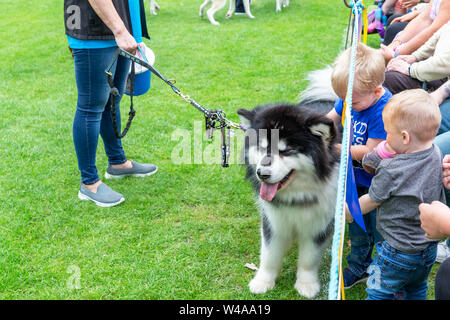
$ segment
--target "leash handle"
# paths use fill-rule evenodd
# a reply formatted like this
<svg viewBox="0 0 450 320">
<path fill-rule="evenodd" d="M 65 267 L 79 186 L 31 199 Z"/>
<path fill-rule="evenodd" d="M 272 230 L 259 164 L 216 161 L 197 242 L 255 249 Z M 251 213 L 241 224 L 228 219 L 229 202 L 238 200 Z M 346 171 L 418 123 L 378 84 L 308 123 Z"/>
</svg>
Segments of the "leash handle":
<svg viewBox="0 0 450 320">
<path fill-rule="evenodd" d="M 133 60 L 131 65 L 130 82 L 130 107 L 129 116 L 125 128 L 121 133 L 118 127 L 117 121 L 116 110 L 116 97 L 119 96 L 119 90 L 115 87 L 113 78 L 111 70 L 113 66 L 117 61 L 121 50 L 119 47 L 116 51 L 110 63 L 105 71 L 110 89 L 110 93 L 111 103 L 110 110 L 113 128 L 116 136 L 118 139 L 122 139 L 127 133 L 130 127 L 136 112 L 133 105 L 134 82 L 135 78 L 135 63 Z"/>
</svg>

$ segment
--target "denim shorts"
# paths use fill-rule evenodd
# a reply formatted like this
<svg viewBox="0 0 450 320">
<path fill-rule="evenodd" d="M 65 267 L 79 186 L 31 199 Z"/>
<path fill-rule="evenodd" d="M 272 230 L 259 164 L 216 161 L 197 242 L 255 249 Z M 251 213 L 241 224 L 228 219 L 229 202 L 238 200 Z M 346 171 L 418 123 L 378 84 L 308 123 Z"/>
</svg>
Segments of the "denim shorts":
<svg viewBox="0 0 450 320">
<path fill-rule="evenodd" d="M 367 290 L 368 296 L 367 300 L 389 300 L 394 299 L 394 295 L 399 292 L 403 293 L 405 299 L 412 300 L 426 300 L 428 285 L 427 281 L 428 276 L 435 261 L 437 252 L 437 243 L 432 243 L 425 249 L 417 253 L 411 254 L 405 253 L 398 250 L 389 245 L 386 241 L 376 243 L 377 255 L 368 269 L 369 277 L 367 281 Z"/>
</svg>

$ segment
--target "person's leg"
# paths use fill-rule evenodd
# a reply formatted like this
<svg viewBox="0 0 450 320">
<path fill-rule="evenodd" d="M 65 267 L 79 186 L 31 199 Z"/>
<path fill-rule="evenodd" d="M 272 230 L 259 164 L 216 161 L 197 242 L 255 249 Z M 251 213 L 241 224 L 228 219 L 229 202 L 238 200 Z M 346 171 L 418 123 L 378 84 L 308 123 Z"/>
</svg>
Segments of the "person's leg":
<svg viewBox="0 0 450 320">
<path fill-rule="evenodd" d="M 440 104 L 440 109 L 442 117 L 441 124 L 438 132 L 438 136 L 442 134 L 446 133 L 450 131 L 450 99 L 446 99 L 443 103 Z M 447 154 L 450 154 L 450 136 L 447 136 L 447 146 L 445 147 Z M 441 144 L 445 143 L 444 141 L 440 141 Z M 440 146 L 441 150 L 442 152 L 442 148 Z"/>
<path fill-rule="evenodd" d="M 376 230 L 375 215 L 375 211 L 373 211 L 363 216 L 366 232 L 354 222 L 353 222 L 348 225 L 349 235 L 351 246 L 349 255 L 346 256 L 348 266 L 344 272 L 344 284 L 346 288 L 350 287 L 360 279 L 367 277 L 367 268 L 372 262 L 372 255 L 374 243 L 374 238 L 381 239 L 381 237 Z M 360 196 L 367 192 L 367 188 L 358 187 L 358 195 Z"/>
<path fill-rule="evenodd" d="M 108 157 L 108 162 L 113 165 L 126 163 L 127 159 L 120 139 L 116 137 L 112 122 L 111 109 L 111 97 L 108 101 L 102 114 L 100 130 L 100 133 L 103 140 L 106 154 Z M 117 129 L 120 134 L 121 131 L 120 102 L 125 90 L 126 81 L 130 68 L 130 60 L 120 56 L 118 58 L 114 75 L 114 84 L 120 93 L 115 99 L 116 119 Z"/>
<path fill-rule="evenodd" d="M 436 275 L 435 284 L 435 299 L 438 300 L 450 300 L 450 258 L 449 258 L 443 262 L 439 268 Z"/>
<path fill-rule="evenodd" d="M 399 261 L 403 261 L 406 267 L 411 267 L 413 271 L 411 273 L 408 282 L 405 286 L 405 299 L 410 300 L 426 300 L 427 296 L 428 284 L 428 278 L 436 258 L 437 248 L 436 242 L 428 246 L 425 250 L 418 254 L 414 254 L 408 255 L 401 253 L 399 255 Z"/>
<path fill-rule="evenodd" d="M 414 79 L 406 75 L 396 71 L 387 71 L 385 74 L 385 80 L 383 86 L 387 88 L 392 94 L 395 94 L 405 90 L 414 89 L 418 89 L 422 88 L 422 82 L 416 79 Z"/>
<path fill-rule="evenodd" d="M 116 49 L 106 48 L 104 49 L 91 49 L 73 50 L 74 58 L 76 83 L 78 91 L 77 109 L 76 110 L 73 125 L 73 139 L 78 161 L 78 167 L 81 173 L 81 182 L 86 185 L 90 185 L 99 181 L 98 173 L 95 163 L 98 140 L 102 115 L 109 97 L 109 87 L 106 76 L 104 72 Z"/>
<path fill-rule="evenodd" d="M 401 14 L 392 14 L 392 16 L 391 14 L 387 20 L 386 26 L 388 27 L 392 24 L 391 23 L 395 18 L 400 17 L 403 15 Z"/>
<path fill-rule="evenodd" d="M 379 242 L 376 246 L 377 253 L 372 263 L 368 269 L 368 275 L 366 292 L 368 293 L 367 300 L 391 300 L 395 299 L 395 294 L 401 291 L 407 277 L 404 273 L 403 268 L 398 268 L 394 259 L 395 254 L 391 252 L 391 247 L 384 242 Z"/>
<path fill-rule="evenodd" d="M 440 106 L 442 118 L 441 125 L 437 136 L 433 142 L 439 147 L 443 156 L 450 154 L 450 99 L 446 99 Z M 446 259 L 448 255 L 448 251 L 450 247 L 450 238 L 447 238 L 445 242 L 446 245 L 439 244 L 438 249 L 438 263 Z M 444 188 L 446 197 L 446 202 L 450 207 L 450 190 Z"/>
<path fill-rule="evenodd" d="M 355 223 L 349 223 L 349 236 L 351 243 L 351 248 L 350 253 L 347 257 L 348 266 L 354 275 L 358 277 L 362 277 L 366 272 L 367 268 L 370 264 L 372 260 L 372 254 L 374 242 L 373 241 L 374 234 L 372 228 L 373 212 L 363 215 L 366 231 L 365 231 Z"/>
<path fill-rule="evenodd" d="M 386 28 L 385 36 L 383 42 L 383 44 L 387 46 L 388 45 L 392 42 L 397 34 L 405 28 L 408 23 L 409 22 L 396 22 L 396 23 L 389 25 L 390 26 Z"/>
<path fill-rule="evenodd" d="M 434 140 L 434 144 L 438 146 L 441 151 L 443 157 L 444 156 L 450 153 L 450 131 L 446 132 L 438 135 L 437 136 Z M 441 109 L 442 118 L 442 119 L 446 118 L 447 124 L 450 122 L 450 100 L 446 100 L 445 105 L 446 103 L 446 108 L 448 107 L 447 113 L 445 115 L 442 113 L 443 109 Z M 450 205 L 450 190 L 443 188 L 445 189 L 447 205 Z M 443 104 L 441 104 L 441 108 L 442 108 Z M 441 129 L 442 127 L 442 122 L 441 124 Z"/>
<path fill-rule="evenodd" d="M 236 0 L 236 8 L 235 12 L 237 13 L 241 13 L 244 14 L 245 12 L 244 6 L 243 4 L 243 0 Z M 230 0 L 232 1 L 234 0 Z"/>
<path fill-rule="evenodd" d="M 427 81 L 426 84 L 426 90 L 430 93 L 436 90 L 441 87 L 444 83 L 446 83 L 448 79 L 446 78 L 442 79 L 430 81 Z"/>
</svg>

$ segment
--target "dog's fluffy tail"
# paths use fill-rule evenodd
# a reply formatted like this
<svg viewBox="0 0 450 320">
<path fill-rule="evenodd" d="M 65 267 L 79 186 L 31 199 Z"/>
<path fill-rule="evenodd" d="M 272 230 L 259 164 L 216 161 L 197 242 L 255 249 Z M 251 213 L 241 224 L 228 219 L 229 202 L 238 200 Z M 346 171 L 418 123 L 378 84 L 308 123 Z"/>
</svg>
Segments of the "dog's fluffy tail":
<svg viewBox="0 0 450 320">
<path fill-rule="evenodd" d="M 299 94 L 299 99 L 305 102 L 310 102 L 319 100 L 326 101 L 334 101 L 338 98 L 334 91 L 332 87 L 331 80 L 332 67 L 330 66 L 323 69 L 312 71 L 307 75 L 306 79 L 309 80 L 309 84 L 307 88 Z"/>
</svg>

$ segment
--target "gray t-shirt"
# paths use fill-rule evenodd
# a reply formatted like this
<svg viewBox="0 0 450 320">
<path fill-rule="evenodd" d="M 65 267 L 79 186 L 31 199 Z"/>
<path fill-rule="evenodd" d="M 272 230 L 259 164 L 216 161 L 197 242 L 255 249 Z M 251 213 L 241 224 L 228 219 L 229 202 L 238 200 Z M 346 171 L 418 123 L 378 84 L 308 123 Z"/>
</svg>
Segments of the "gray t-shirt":
<svg viewBox="0 0 450 320">
<path fill-rule="evenodd" d="M 369 196 L 373 201 L 381 203 L 377 210 L 377 229 L 386 241 L 394 248 L 406 253 L 415 253 L 424 249 L 431 243 L 437 241 L 425 238 L 425 231 L 421 229 L 420 214 L 418 207 L 421 202 L 430 203 L 436 200 L 445 203 L 445 195 L 442 182 L 442 161 L 440 149 L 433 144 L 431 148 L 419 152 L 397 155 L 392 158 L 382 160 L 377 168 L 369 190 Z"/>
</svg>

